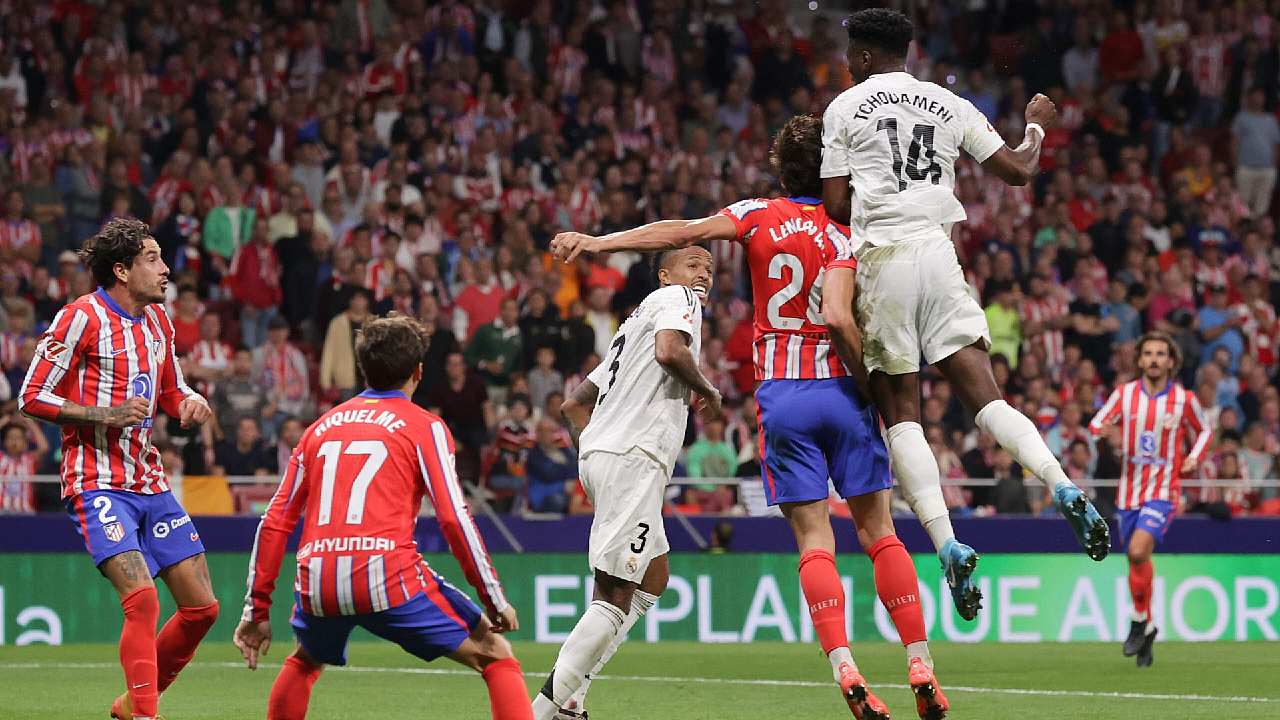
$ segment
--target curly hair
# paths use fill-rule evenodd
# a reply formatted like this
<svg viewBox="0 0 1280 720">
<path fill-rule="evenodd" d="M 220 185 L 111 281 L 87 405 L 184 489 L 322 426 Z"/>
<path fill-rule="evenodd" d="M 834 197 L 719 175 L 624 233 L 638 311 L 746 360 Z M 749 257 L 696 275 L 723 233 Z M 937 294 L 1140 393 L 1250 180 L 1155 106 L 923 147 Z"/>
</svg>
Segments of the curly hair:
<svg viewBox="0 0 1280 720">
<path fill-rule="evenodd" d="M 860 42 L 880 50 L 895 57 L 907 57 L 910 42 L 914 36 L 914 29 L 910 20 L 900 12 L 882 8 L 871 8 L 856 12 L 845 21 L 849 40 Z"/>
<path fill-rule="evenodd" d="M 144 240 L 151 235 L 150 227 L 142 221 L 132 218 L 114 218 L 95 235 L 84 241 L 79 254 L 86 267 L 91 271 L 96 282 L 101 286 L 108 289 L 114 286 L 117 280 L 114 270 L 115 265 L 120 263 L 130 268 L 142 250 Z"/>
<path fill-rule="evenodd" d="M 797 115 L 789 120 L 778 132 L 774 139 L 769 158 L 772 165 L 777 168 L 781 183 L 789 194 L 819 198 L 822 194 L 822 181 L 820 175 L 822 152 L 822 120 L 806 115 Z"/>
<path fill-rule="evenodd" d="M 1179 371 L 1183 361 L 1181 349 L 1170 334 L 1160 331 L 1149 331 L 1141 336 L 1137 341 L 1134 348 L 1134 356 L 1135 364 L 1140 362 L 1144 345 L 1148 342 L 1163 342 L 1172 361 L 1173 365 L 1170 375 L 1176 375 Z"/>
<path fill-rule="evenodd" d="M 424 326 L 415 319 L 393 312 L 388 317 L 375 319 L 363 324 L 355 348 L 357 362 L 370 388 L 379 391 L 393 390 L 401 387 L 409 380 L 421 362 L 428 348 L 430 335 Z"/>
</svg>

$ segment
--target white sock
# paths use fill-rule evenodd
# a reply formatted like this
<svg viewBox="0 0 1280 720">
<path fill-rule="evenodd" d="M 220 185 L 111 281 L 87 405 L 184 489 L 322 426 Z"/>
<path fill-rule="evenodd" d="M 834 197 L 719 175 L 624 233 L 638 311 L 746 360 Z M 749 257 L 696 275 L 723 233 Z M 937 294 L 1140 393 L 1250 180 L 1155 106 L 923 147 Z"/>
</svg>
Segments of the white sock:
<svg viewBox="0 0 1280 720">
<path fill-rule="evenodd" d="M 892 461 L 894 474 L 897 478 L 904 497 L 935 544 L 936 549 L 940 551 L 946 542 L 955 537 L 941 488 L 939 471 L 936 460 L 925 438 L 920 424 L 913 422 L 901 422 L 889 428 L 885 434 Z"/>
<path fill-rule="evenodd" d="M 637 589 L 633 594 L 631 608 L 619 630 L 610 643 L 591 673 L 587 675 L 579 688 L 570 699 L 568 706 L 580 713 L 585 705 L 585 698 L 593 680 L 602 670 L 605 665 L 616 652 L 634 625 L 658 600 L 658 596 Z"/>
<path fill-rule="evenodd" d="M 856 671 L 857 667 L 853 659 L 850 649 L 846 646 L 834 648 L 827 656 L 831 664 L 835 680 L 838 684 L 840 680 L 840 669 L 843 664 L 847 664 Z"/>
<path fill-rule="evenodd" d="M 572 631 L 559 652 L 556 663 L 545 685 L 534 699 L 534 715 L 537 720 L 550 720 L 577 690 L 590 670 L 594 668 L 620 629 L 626 616 L 620 609 L 604 601 L 596 600 L 591 603 Z"/>
<path fill-rule="evenodd" d="M 909 662 L 916 658 L 920 658 L 929 669 L 933 669 L 934 663 L 929 652 L 927 641 L 916 641 L 905 646 Z"/>
<path fill-rule="evenodd" d="M 988 404 L 979 411 L 975 418 L 978 427 L 989 434 L 1024 468 L 1031 472 L 1052 491 L 1061 482 L 1070 482 L 1060 464 L 1048 448 L 1032 421 L 1002 400 L 997 400 Z"/>
<path fill-rule="evenodd" d="M 1144 612 L 1133 611 L 1131 614 L 1131 620 L 1135 622 L 1148 622 L 1148 613 Z"/>
</svg>

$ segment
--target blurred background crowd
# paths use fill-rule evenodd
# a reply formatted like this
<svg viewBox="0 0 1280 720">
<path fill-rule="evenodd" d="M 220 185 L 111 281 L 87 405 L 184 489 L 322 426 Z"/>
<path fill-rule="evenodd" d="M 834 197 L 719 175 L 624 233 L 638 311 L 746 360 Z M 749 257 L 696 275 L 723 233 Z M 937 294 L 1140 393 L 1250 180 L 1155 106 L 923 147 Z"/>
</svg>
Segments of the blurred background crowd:
<svg viewBox="0 0 1280 720">
<path fill-rule="evenodd" d="M 149 222 L 171 269 L 169 306 L 187 379 L 209 397 L 217 418 L 196 434 L 158 424 L 167 467 L 177 475 L 274 475 L 311 419 L 363 389 L 352 342 L 363 321 L 392 310 L 418 317 L 435 333 L 415 401 L 444 417 L 457 438 L 459 474 L 501 511 L 590 513 L 558 405 L 599 360 L 620 320 L 656 285 L 649 257 L 625 253 L 554 263 L 545 250 L 561 229 L 604 234 L 659 219 L 702 217 L 742 198 L 782 194 L 766 158 L 773 132 L 795 114 L 816 114 L 849 85 L 841 23 L 853 3 L 774 0 L 223 0 L 1 0 L 0 5 L 0 394 L 6 401 L 0 475 L 57 472 L 57 431 L 16 417 L 14 401 L 40 334 L 63 304 L 95 288 L 73 251 L 112 217 L 130 215 Z M 919 29 L 908 70 L 969 98 L 1015 146 L 1022 136 L 1026 101 L 1040 91 L 1057 102 L 1061 122 L 1046 135 L 1041 175 L 1027 188 L 1009 188 L 966 156 L 955 189 L 970 219 L 953 230 L 959 256 L 990 321 L 997 378 L 1011 403 L 1035 419 L 1073 478 L 1118 477 L 1119 451 L 1084 428 L 1114 386 L 1135 377 L 1132 342 L 1147 328 L 1172 332 L 1187 358 L 1178 377 L 1199 396 L 1216 429 L 1206 477 L 1239 481 L 1227 487 L 1187 490 L 1186 508 L 1218 513 L 1280 512 L 1274 490 L 1252 482 L 1275 478 L 1280 429 L 1277 368 L 1280 255 L 1275 239 L 1280 0 L 918 1 L 907 7 Z M 676 501 L 696 512 L 743 512 L 745 489 L 698 479 L 758 476 L 750 288 L 740 246 L 716 245 L 717 282 L 705 310 L 702 364 L 728 401 L 722 422 L 690 421 Z M 924 422 L 956 513 L 1038 513 L 1045 501 L 1022 484 L 1022 470 L 971 423 L 945 381 L 925 381 Z M 58 510 L 57 487 L 8 483 L 0 504 L 11 510 Z M 995 481 L 965 488 L 964 477 Z"/>
</svg>

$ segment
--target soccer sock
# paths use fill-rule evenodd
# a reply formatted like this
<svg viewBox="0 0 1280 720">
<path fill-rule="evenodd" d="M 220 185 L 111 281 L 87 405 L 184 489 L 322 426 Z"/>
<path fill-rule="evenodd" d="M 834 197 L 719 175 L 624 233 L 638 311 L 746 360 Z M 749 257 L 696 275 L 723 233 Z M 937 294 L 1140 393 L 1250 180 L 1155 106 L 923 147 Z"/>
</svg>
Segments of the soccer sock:
<svg viewBox="0 0 1280 720">
<path fill-rule="evenodd" d="M 606 664 L 617 651 L 631 629 L 641 617 L 657 602 L 658 596 L 636 589 L 632 597 L 631 608 L 618 632 L 611 641 L 604 654 L 594 668 L 568 702 L 567 706 L 579 712 L 585 707 L 585 698 L 594 677 L 598 675 Z"/>
<path fill-rule="evenodd" d="M 491 663 L 482 670 L 481 674 L 488 688 L 492 717 L 496 720 L 532 720 L 532 711 L 520 664 L 515 658 L 505 658 Z"/>
<path fill-rule="evenodd" d="M 218 602 L 200 607 L 179 607 L 174 615 L 165 624 L 156 638 L 159 692 L 164 692 L 194 655 L 197 647 L 215 621 L 218 614 Z"/>
<path fill-rule="evenodd" d="M 292 654 L 286 660 L 271 689 L 268 702 L 268 720 L 304 720 L 307 711 L 312 688 L 322 671 L 310 667 L 307 663 Z"/>
<path fill-rule="evenodd" d="M 904 646 L 910 647 L 914 643 L 923 643 L 927 638 L 920 600 L 917 575 L 909 554 L 896 535 L 889 535 L 876 542 L 867 552 L 873 564 L 874 580 L 878 596 L 888 612 Z"/>
<path fill-rule="evenodd" d="M 1152 595 L 1153 567 L 1152 562 L 1148 561 L 1138 565 L 1130 564 L 1129 575 L 1129 585 L 1133 601 L 1134 611 L 1134 620 L 1145 622 L 1149 617 L 1150 604 Z"/>
<path fill-rule="evenodd" d="M 1061 465 L 1049 449 L 1033 422 L 1002 399 L 989 403 L 979 411 L 975 418 L 978 427 L 989 434 L 1024 468 L 1031 472 L 1052 491 L 1060 482 L 1069 481 Z"/>
<path fill-rule="evenodd" d="M 799 561 L 799 575 L 802 589 L 817 637 L 823 650 L 831 663 L 835 679 L 839 681 L 839 668 L 842 663 L 847 663 L 856 668 L 849 651 L 845 623 L 845 601 L 844 592 L 832 553 L 821 548 L 804 552 Z"/>
<path fill-rule="evenodd" d="M 595 668 L 624 621 L 625 615 L 620 609 L 605 601 L 597 600 L 591 603 L 566 640 L 559 653 L 551 674 L 533 703 L 534 716 L 540 720 L 550 720 L 578 689 L 591 669 Z"/>
<path fill-rule="evenodd" d="M 898 479 L 904 498 L 912 508 L 919 521 L 929 534 L 937 550 L 941 551 L 944 544 L 955 536 L 941 488 L 938 464 L 918 422 L 900 422 L 887 430 L 886 438 L 892 461 L 894 474 Z"/>
<path fill-rule="evenodd" d="M 157 714 L 158 702 L 156 644 L 155 629 L 158 622 L 160 609 L 157 592 L 154 586 L 147 586 L 133 591 L 120 600 L 125 616 L 124 626 L 120 637 L 119 656 L 124 672 L 133 715 L 143 717 L 153 717 Z"/>
</svg>

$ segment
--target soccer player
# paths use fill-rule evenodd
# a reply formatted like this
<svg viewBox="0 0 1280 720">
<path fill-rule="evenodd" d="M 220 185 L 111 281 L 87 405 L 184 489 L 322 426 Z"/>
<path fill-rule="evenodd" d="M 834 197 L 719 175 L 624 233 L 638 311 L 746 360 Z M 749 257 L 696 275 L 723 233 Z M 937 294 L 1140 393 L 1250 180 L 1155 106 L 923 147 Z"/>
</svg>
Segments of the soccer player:
<svg viewBox="0 0 1280 720">
<path fill-rule="evenodd" d="M 657 250 L 715 240 L 745 244 L 754 297 L 756 395 L 762 436 L 761 459 L 769 503 L 778 504 L 793 529 L 800 552 L 799 576 L 818 638 L 832 666 L 833 675 L 854 715 L 863 720 L 888 717 L 886 708 L 868 689 L 849 650 L 844 621 L 845 597 L 834 560 L 835 540 L 829 517 L 828 477 L 848 504 L 857 526 L 859 541 L 873 563 L 877 591 L 907 650 L 910 680 L 921 716 L 935 720 L 945 716 L 948 706 L 932 670 L 914 565 L 895 533 L 889 507 L 892 479 L 875 409 L 858 389 L 859 381 L 865 383 L 859 334 L 853 315 L 856 262 L 845 230 L 830 219 L 819 199 L 822 122 L 803 115 L 789 121 L 774 140 L 772 156 L 788 198 L 742 200 L 705 219 L 690 221 L 663 221 L 600 238 L 568 233 L 553 239 L 552 250 L 569 259 L 582 251 Z"/>
<path fill-rule="evenodd" d="M 326 664 L 345 665 L 348 636 L 358 625 L 428 662 L 442 655 L 480 672 L 488 687 L 492 716 L 498 720 L 527 720 L 532 715 L 520 666 L 502 632 L 518 630 L 517 613 L 507 600 L 464 499 L 454 464 L 454 441 L 443 421 L 409 401 L 422 376 L 429 335 L 414 319 L 396 315 L 366 323 L 356 346 L 356 358 L 370 389 L 328 412 L 307 429 L 260 524 L 250 562 L 244 610 L 233 639 L 251 669 L 256 669 L 259 652 L 265 654 L 271 641 L 270 607 L 287 540 L 304 515 L 295 582 L 295 602 L 290 623 L 299 641 L 271 688 L 267 716 L 269 720 L 303 720 L 313 686 Z M 429 494 L 443 532 L 469 583 L 477 590 L 486 612 L 428 566 L 415 548 L 414 530 L 424 494 Z"/>
<path fill-rule="evenodd" d="M 1130 632 L 1123 646 L 1124 656 L 1135 656 L 1139 668 L 1153 664 L 1153 644 L 1158 631 L 1150 617 L 1153 571 L 1151 557 L 1156 544 L 1161 542 L 1177 510 L 1182 476 L 1195 472 L 1207 451 L 1214 432 L 1196 395 L 1172 380 L 1181 365 L 1181 350 L 1168 334 L 1151 331 L 1137 340 L 1136 355 L 1141 377 L 1116 388 L 1088 427 L 1094 435 L 1105 433 L 1112 442 L 1123 449 L 1124 457 L 1116 499 L 1122 541 L 1127 547 L 1130 589 L 1134 608 Z M 1184 453 L 1188 439 L 1191 443 L 1190 450 Z"/>
<path fill-rule="evenodd" d="M 939 470 L 920 425 L 919 361 L 922 356 L 948 379 L 977 425 L 1053 491 L 1055 505 L 1066 517 L 1089 557 L 1102 561 L 1109 547 L 1109 527 L 1080 489 L 1069 479 L 1031 421 L 1001 399 L 989 362 L 990 331 L 982 309 L 969 293 L 950 235 L 951 226 L 967 217 L 954 192 L 954 166 L 963 147 L 990 172 L 1011 185 L 1025 185 L 1038 170 L 1044 128 L 1057 114 L 1052 101 L 1039 94 L 1026 107 L 1025 141 L 1012 150 L 973 104 L 934 84 L 918 81 L 904 70 L 914 27 L 903 14 L 883 8 L 857 11 L 847 22 L 849 71 L 856 85 L 833 100 L 824 114 L 823 196 L 832 218 L 850 218 L 851 237 L 858 262 L 858 323 L 862 330 L 871 395 L 884 418 L 888 446 L 903 493 L 938 548 L 961 616 L 972 618 L 981 598 L 971 576 L 978 560 L 971 552 L 958 552 L 940 484 Z"/>
<path fill-rule="evenodd" d="M 585 688 L 613 654 L 637 620 L 655 603 L 667 584 L 669 547 L 662 518 L 663 497 L 686 431 L 691 390 L 701 395 L 704 418 L 720 417 L 721 395 L 697 367 L 701 343 L 702 307 L 714 280 L 710 252 L 696 247 L 666 253 L 657 264 L 660 288 L 648 295 L 614 334 L 607 355 L 561 406 L 570 434 L 580 449 L 581 482 L 595 509 L 589 542 L 589 563 L 596 579 L 593 600 L 562 646 L 550 676 L 532 703 L 536 719 L 584 717 Z"/>
<path fill-rule="evenodd" d="M 188 428 L 202 424 L 212 415 L 206 400 L 185 383 L 174 348 L 174 330 L 163 304 L 169 271 L 147 225 L 134 219 L 115 219 L 84 243 L 80 256 L 100 287 L 63 308 L 42 337 L 20 392 L 20 411 L 32 418 L 62 426 L 62 497 L 97 567 L 117 591 L 126 617 L 119 645 L 127 689 L 112 705 L 111 716 L 120 720 L 155 717 L 159 698 L 188 662 L 219 612 L 198 532 L 170 491 L 156 448 L 150 443 L 157 405 Z M 153 577 L 164 579 L 178 609 L 156 635 L 160 607 Z"/>
</svg>

